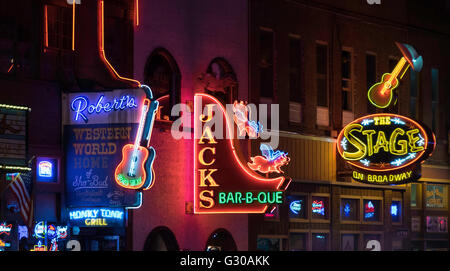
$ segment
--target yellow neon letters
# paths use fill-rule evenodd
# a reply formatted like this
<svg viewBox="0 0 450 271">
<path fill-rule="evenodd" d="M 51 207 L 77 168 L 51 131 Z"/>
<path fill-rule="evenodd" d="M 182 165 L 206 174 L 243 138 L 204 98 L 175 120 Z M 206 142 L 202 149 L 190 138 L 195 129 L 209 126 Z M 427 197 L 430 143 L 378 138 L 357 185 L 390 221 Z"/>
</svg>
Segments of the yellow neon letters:
<svg viewBox="0 0 450 271">
<path fill-rule="evenodd" d="M 344 137 L 349 141 L 347 142 L 357 150 L 352 152 L 348 151 L 343 151 L 343 158 L 347 160 L 361 160 L 367 156 L 370 157 L 374 154 L 379 153 L 380 150 L 399 156 L 408 154 L 408 146 L 409 148 L 409 152 L 415 153 L 424 150 L 424 146 L 418 146 L 416 143 L 421 139 L 419 136 L 419 129 L 410 130 L 405 132 L 402 128 L 397 128 L 389 135 L 389 141 L 384 131 L 368 130 L 363 130 L 363 126 L 359 124 L 349 124 L 344 131 Z M 358 137 L 358 132 L 366 138 L 365 142 Z M 399 139 L 400 136 L 404 136 L 406 134 L 408 140 L 403 139 Z"/>
</svg>

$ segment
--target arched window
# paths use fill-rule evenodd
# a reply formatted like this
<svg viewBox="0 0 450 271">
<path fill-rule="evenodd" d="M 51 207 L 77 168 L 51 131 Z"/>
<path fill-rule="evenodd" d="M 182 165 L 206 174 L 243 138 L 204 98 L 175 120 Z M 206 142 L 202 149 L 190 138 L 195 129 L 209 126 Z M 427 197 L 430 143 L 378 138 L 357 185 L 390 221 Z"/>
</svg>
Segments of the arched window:
<svg viewBox="0 0 450 271">
<path fill-rule="evenodd" d="M 237 251 L 237 247 L 235 242 L 232 236 L 227 230 L 221 228 L 216 230 L 210 235 L 210 236 L 207 241 L 206 245 L 205 250 L 210 251 L 216 250 L 223 251 Z"/>
<path fill-rule="evenodd" d="M 172 106 L 180 102 L 181 76 L 178 66 L 175 60 L 167 50 L 162 48 L 158 48 L 151 53 L 146 62 L 144 70 L 144 81 L 152 90 L 154 97 L 157 98 L 160 104 L 158 113 L 157 114 L 157 119 L 162 119 L 169 120 Z"/>
<path fill-rule="evenodd" d="M 238 87 L 237 79 L 235 74 L 231 66 L 225 59 L 221 58 L 214 58 L 210 63 L 207 68 L 206 72 L 201 73 L 196 79 L 196 91 L 199 91 L 210 94 L 214 96 L 220 100 L 224 104 L 231 104 L 237 99 Z"/>
<path fill-rule="evenodd" d="M 172 231 L 168 227 L 161 226 L 152 230 L 148 236 L 145 242 L 144 247 L 144 251 L 179 251 L 178 243 L 175 236 Z"/>
</svg>

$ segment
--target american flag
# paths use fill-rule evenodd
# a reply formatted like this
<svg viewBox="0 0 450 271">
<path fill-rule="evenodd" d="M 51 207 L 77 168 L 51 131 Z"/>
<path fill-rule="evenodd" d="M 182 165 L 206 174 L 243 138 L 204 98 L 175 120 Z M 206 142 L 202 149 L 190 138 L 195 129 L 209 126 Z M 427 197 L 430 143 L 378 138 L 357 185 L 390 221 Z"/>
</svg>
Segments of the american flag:
<svg viewBox="0 0 450 271">
<path fill-rule="evenodd" d="M 10 187 L 20 205 L 20 213 L 22 217 L 24 222 L 27 224 L 28 228 L 31 228 L 33 221 L 33 213 L 34 215 L 32 196 L 31 198 L 32 175 L 32 171 L 24 173 L 16 173 L 13 175 L 13 179 Z"/>
</svg>

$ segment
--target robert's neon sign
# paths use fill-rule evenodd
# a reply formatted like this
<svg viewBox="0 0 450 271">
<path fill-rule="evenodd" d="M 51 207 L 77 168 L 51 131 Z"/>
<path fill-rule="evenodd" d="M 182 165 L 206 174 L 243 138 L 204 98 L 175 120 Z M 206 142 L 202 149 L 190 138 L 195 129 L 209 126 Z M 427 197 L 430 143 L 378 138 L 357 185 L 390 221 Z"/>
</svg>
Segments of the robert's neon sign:
<svg viewBox="0 0 450 271">
<path fill-rule="evenodd" d="M 71 110 L 75 112 L 74 120 L 77 121 L 81 119 L 86 123 L 89 121 L 87 116 L 96 113 L 96 114 L 107 113 L 111 111 L 123 110 L 137 108 L 138 106 L 137 102 L 135 97 L 128 95 L 124 95 L 120 97 L 116 97 L 112 99 L 112 101 L 105 102 L 105 95 L 100 95 L 96 102 L 91 103 L 88 97 L 82 96 L 78 96 L 73 99 L 71 103 Z"/>
<path fill-rule="evenodd" d="M 352 176 L 355 180 L 368 183 L 381 184 L 398 184 L 407 182 L 420 177 L 415 170 L 417 165 L 431 154 L 435 145 L 435 139 L 433 134 L 429 129 L 406 117 L 393 114 L 382 113 L 380 114 L 369 115 L 358 119 L 345 126 L 337 138 L 337 146 L 339 154 L 355 169 Z"/>
</svg>

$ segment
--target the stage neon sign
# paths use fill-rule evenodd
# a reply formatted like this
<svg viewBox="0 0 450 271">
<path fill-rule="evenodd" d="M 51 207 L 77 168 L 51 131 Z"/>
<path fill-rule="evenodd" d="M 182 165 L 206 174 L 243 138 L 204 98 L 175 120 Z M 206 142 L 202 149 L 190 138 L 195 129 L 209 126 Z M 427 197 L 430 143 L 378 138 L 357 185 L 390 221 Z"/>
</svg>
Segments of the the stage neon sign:
<svg viewBox="0 0 450 271">
<path fill-rule="evenodd" d="M 228 118 L 225 108 L 217 99 L 210 95 L 197 93 L 194 98 L 194 135 L 199 135 L 194 140 L 194 213 L 264 213 L 272 206 L 283 203 L 284 191 L 290 183 L 291 179 L 279 173 L 273 178 L 263 177 L 251 169 L 246 163 L 241 161 L 238 140 L 234 133 L 239 133 L 239 128 L 235 124 L 234 119 Z M 233 137 L 224 139 L 215 137 L 211 128 L 213 122 L 213 113 L 221 115 L 223 121 L 223 130 Z M 251 130 L 254 136 L 257 131 Z"/>
<path fill-rule="evenodd" d="M 93 103 L 90 102 L 89 98 L 82 96 L 78 96 L 73 99 L 70 107 L 72 111 L 74 111 L 74 121 L 82 120 L 86 123 L 88 123 L 88 115 L 97 114 L 107 113 L 111 111 L 124 110 L 136 108 L 138 107 L 138 105 L 135 97 L 128 95 L 123 95 L 120 97 L 114 97 L 111 101 L 105 102 L 104 95 L 100 95 L 97 100 Z"/>
<path fill-rule="evenodd" d="M 419 124 L 415 121 L 406 117 L 399 115 L 384 113 L 365 116 L 355 120 L 343 128 L 337 139 L 337 148 L 339 153 L 354 169 L 352 176 L 357 181 L 374 184 L 402 184 L 420 178 L 420 176 L 416 169 L 420 162 L 426 159 L 433 151 L 435 144 L 435 138 L 432 132 L 426 127 Z"/>
</svg>

